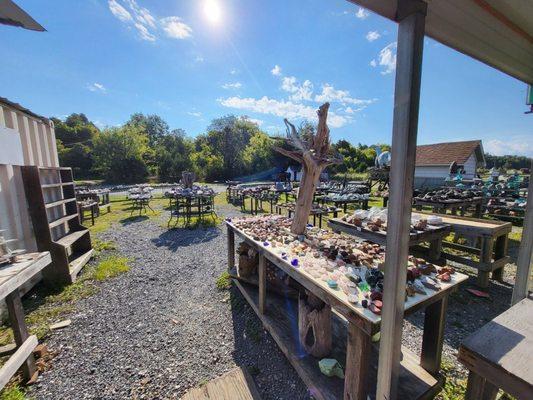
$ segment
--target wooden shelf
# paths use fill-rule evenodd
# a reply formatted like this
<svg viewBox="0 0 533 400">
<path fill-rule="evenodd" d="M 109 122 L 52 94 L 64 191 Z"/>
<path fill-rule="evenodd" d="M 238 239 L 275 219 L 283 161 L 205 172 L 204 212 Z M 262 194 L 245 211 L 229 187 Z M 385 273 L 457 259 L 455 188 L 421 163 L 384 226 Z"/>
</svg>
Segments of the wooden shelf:
<svg viewBox="0 0 533 400">
<path fill-rule="evenodd" d="M 45 204 L 45 206 L 47 209 L 63 205 L 71 202 L 75 202 L 77 200 L 74 198 L 67 198 L 69 199 L 64 199 L 49 203 Z"/>
<path fill-rule="evenodd" d="M 78 218 L 78 214 L 71 214 L 73 215 L 68 215 L 55 220 L 51 222 L 49 222 L 49 229 L 54 228 L 71 220 L 75 218 Z"/>
<path fill-rule="evenodd" d="M 265 328 L 271 335 L 310 391 L 317 400 L 337 400 L 343 398 L 344 388 L 344 380 L 335 377 L 331 378 L 327 377 L 321 373 L 318 364 L 319 360 L 305 353 L 299 344 L 297 322 L 294 318 L 298 311 L 298 303 L 294 300 L 272 295 L 266 297 L 266 314 L 260 315 L 258 306 L 259 298 L 258 289 L 252 286 L 233 279 L 234 283 L 262 321 Z M 402 346 L 402 356 L 397 399 L 431 399 L 442 389 L 442 380 L 432 376 L 419 365 L 419 359 L 407 349 Z M 333 341 L 334 345 L 331 357 L 337 359 L 344 367 L 346 358 L 346 342 L 347 330 L 346 321 L 334 315 L 332 319 L 333 327 Z M 369 398 L 375 400 L 375 391 L 377 383 L 377 369 L 378 355 L 377 346 L 374 346 L 371 357 L 371 371 L 368 384 Z"/>
<path fill-rule="evenodd" d="M 49 251 L 52 257 L 52 264 L 43 271 L 43 278 L 51 285 L 60 285 L 72 283 L 83 266 L 90 258 L 93 252 L 89 231 L 79 223 L 79 212 L 76 202 L 72 172 L 70 168 L 61 167 L 50 167 L 22 166 L 21 170 L 32 223 L 39 251 Z M 52 175 L 61 182 L 49 183 L 44 183 Z M 53 215 L 47 210 L 53 210 Z M 55 219 L 49 222 L 49 217 Z M 72 262 L 72 256 L 76 257 Z"/>
</svg>

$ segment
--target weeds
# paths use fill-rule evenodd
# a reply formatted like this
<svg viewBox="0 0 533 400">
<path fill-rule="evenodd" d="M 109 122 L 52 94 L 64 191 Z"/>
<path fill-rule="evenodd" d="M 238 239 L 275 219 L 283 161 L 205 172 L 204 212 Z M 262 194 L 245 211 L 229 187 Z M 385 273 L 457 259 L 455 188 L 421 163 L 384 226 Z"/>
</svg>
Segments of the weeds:
<svg viewBox="0 0 533 400">
<path fill-rule="evenodd" d="M 228 271 L 224 271 L 217 279 L 216 281 L 216 285 L 217 289 L 221 291 L 224 290 L 228 290 L 231 288 L 232 284 L 231 277 Z"/>
<path fill-rule="evenodd" d="M 111 278 L 117 276 L 122 273 L 126 272 L 130 270 L 129 262 L 128 258 L 115 255 L 110 255 L 99 263 L 95 269 L 92 275 L 94 280 L 100 281 Z"/>
</svg>

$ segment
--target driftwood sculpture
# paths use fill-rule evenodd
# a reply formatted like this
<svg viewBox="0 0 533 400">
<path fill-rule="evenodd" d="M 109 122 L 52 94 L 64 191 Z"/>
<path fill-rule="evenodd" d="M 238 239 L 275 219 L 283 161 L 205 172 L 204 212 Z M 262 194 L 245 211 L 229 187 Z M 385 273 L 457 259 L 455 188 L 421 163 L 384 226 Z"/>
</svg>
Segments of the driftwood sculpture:
<svg viewBox="0 0 533 400">
<path fill-rule="evenodd" d="M 195 176 L 193 172 L 184 171 L 183 173 L 182 171 L 182 184 L 183 184 L 185 188 L 192 188 L 195 178 Z"/>
<path fill-rule="evenodd" d="M 325 103 L 317 110 L 318 118 L 318 124 L 316 133 L 309 138 L 301 138 L 297 132 L 295 126 L 286 119 L 284 121 L 287 128 L 287 139 L 297 150 L 289 150 L 279 147 L 274 148 L 280 153 L 301 163 L 303 168 L 302 178 L 300 184 L 298 197 L 296 202 L 295 213 L 291 228 L 292 233 L 299 235 L 304 234 L 312 206 L 314 193 L 321 174 L 328 165 L 341 162 L 340 158 L 332 157 L 330 153 L 329 129 L 327 125 L 327 116 L 329 107 L 329 103 Z"/>
<path fill-rule="evenodd" d="M 284 121 L 287 128 L 287 139 L 296 149 L 291 151 L 277 146 L 276 151 L 301 163 L 303 172 L 296 204 L 294 217 L 291 228 L 291 233 L 299 235 L 305 233 L 307 223 L 312 208 L 314 193 L 321 174 L 328 165 L 341 162 L 341 159 L 331 156 L 330 152 L 329 129 L 327 125 L 327 116 L 329 108 L 329 103 L 325 103 L 318 110 L 318 123 L 316 133 L 310 137 L 302 138 L 297 132 L 295 127 L 286 118 Z M 302 290 L 299 295 L 298 320 L 300 342 L 307 353 L 319 358 L 327 356 L 331 351 L 332 344 L 331 319 L 331 307 L 306 290 Z"/>
</svg>

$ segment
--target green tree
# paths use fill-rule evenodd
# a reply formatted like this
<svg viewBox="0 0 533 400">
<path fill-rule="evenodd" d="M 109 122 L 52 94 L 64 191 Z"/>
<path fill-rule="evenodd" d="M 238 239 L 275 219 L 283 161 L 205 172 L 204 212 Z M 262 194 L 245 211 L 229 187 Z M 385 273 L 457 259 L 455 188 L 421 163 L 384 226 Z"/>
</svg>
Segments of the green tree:
<svg viewBox="0 0 533 400">
<path fill-rule="evenodd" d="M 145 132 L 148 137 L 150 146 L 155 146 L 158 141 L 159 140 L 170 133 L 169 127 L 166 121 L 165 121 L 159 116 L 154 114 L 152 115 L 145 115 L 141 113 L 132 114 L 128 122 L 126 122 L 126 125 L 135 127 L 140 128 Z"/>
<path fill-rule="evenodd" d="M 252 173 L 266 170 L 274 166 L 273 142 L 267 134 L 259 131 L 252 136 L 248 145 L 244 150 L 243 155 L 243 160 L 246 172 L 248 173 Z"/>
<path fill-rule="evenodd" d="M 94 170 L 108 181 L 116 183 L 132 183 L 143 182 L 148 175 L 148 169 L 144 156 L 150 150 L 148 146 L 148 138 L 142 129 L 138 127 L 126 125 L 120 128 L 109 128 L 102 132 L 94 141 Z"/>
<path fill-rule="evenodd" d="M 201 181 L 213 181 L 223 179 L 223 171 L 224 161 L 222 156 L 207 143 L 206 137 L 201 137 L 195 141 L 196 150 L 191 155 L 191 160 L 195 174 Z"/>
<path fill-rule="evenodd" d="M 159 180 L 163 182 L 178 182 L 181 178 L 181 172 L 192 169 L 192 164 L 191 155 L 193 151 L 193 144 L 191 140 L 187 138 L 185 132 L 181 128 L 173 131 L 171 135 L 164 136 L 159 141 L 156 150 L 156 161 L 159 173 Z"/>
</svg>

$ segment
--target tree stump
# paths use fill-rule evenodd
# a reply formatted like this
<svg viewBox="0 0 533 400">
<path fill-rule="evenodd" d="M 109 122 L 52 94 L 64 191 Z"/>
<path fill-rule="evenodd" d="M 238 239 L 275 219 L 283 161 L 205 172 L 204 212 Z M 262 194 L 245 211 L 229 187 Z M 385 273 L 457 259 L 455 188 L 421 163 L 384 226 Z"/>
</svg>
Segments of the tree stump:
<svg viewBox="0 0 533 400">
<path fill-rule="evenodd" d="M 185 188 L 192 188 L 195 178 L 195 174 L 192 172 L 185 171 L 183 172 L 182 173 L 182 184 L 183 184 Z"/>
<path fill-rule="evenodd" d="M 330 354 L 332 347 L 331 307 L 306 290 L 299 293 L 298 312 L 299 340 L 301 344 L 307 353 L 319 358 L 327 357 Z"/>
</svg>

